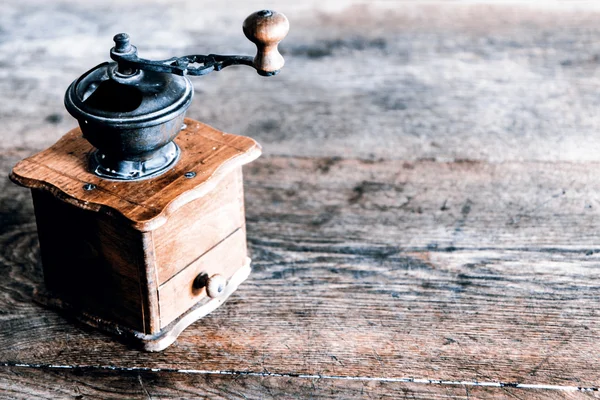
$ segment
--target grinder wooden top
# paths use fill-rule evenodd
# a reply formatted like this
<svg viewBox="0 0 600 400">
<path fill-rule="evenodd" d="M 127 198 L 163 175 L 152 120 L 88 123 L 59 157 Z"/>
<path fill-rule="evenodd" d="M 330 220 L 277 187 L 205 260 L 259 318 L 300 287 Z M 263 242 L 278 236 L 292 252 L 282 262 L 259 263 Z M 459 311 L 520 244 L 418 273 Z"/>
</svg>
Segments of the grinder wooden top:
<svg viewBox="0 0 600 400">
<path fill-rule="evenodd" d="M 62 200 L 83 209 L 120 215 L 129 220 L 134 228 L 143 231 L 153 230 L 165 223 L 171 213 L 187 203 L 200 197 L 215 188 L 220 178 L 233 169 L 257 158 L 261 153 L 261 146 L 251 138 L 224 133 L 192 119 L 185 119 L 187 127 L 181 131 L 175 141 L 181 149 L 181 158 L 174 167 L 162 175 L 152 179 L 137 181 L 116 181 L 103 179 L 90 172 L 88 168 L 88 155 L 95 149 L 83 138 L 79 128 L 70 131 L 51 147 L 19 162 L 13 169 L 10 178 L 16 183 L 26 187 L 46 190 Z M 92 190 L 85 190 L 87 184 L 96 185 Z"/>
</svg>

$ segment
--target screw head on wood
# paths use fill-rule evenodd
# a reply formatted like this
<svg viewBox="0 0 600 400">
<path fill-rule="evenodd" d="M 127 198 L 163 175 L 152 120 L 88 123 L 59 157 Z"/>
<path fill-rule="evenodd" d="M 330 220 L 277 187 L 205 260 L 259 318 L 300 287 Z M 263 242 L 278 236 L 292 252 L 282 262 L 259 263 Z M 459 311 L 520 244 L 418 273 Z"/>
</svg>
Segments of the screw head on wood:
<svg viewBox="0 0 600 400">
<path fill-rule="evenodd" d="M 212 298 L 217 298 L 223 295 L 225 291 L 226 285 L 226 280 L 223 276 L 219 274 L 215 274 L 209 278 L 206 284 L 206 291 L 208 296 Z"/>
</svg>

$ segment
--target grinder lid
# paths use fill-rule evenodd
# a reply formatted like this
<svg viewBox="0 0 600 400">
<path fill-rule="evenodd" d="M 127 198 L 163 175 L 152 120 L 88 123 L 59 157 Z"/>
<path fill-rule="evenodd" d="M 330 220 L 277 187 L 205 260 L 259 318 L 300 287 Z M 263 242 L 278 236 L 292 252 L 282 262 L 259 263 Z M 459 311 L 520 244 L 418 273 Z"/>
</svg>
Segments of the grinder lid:
<svg viewBox="0 0 600 400">
<path fill-rule="evenodd" d="M 78 120 L 123 127 L 136 127 L 140 128 L 159 124 L 171 119 L 177 114 L 186 110 L 190 104 L 193 96 L 193 87 L 188 78 L 168 73 L 140 70 L 128 75 L 120 74 L 117 63 L 104 62 L 87 72 L 71 84 L 65 95 L 65 105 L 70 114 Z"/>
</svg>

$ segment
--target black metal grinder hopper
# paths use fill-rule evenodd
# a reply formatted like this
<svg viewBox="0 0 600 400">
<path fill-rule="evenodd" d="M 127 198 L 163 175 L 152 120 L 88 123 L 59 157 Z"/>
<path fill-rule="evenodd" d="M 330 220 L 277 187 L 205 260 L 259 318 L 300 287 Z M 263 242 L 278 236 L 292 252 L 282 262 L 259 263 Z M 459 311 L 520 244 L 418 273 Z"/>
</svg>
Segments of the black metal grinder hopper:
<svg viewBox="0 0 600 400">
<path fill-rule="evenodd" d="M 114 62 L 105 62 L 87 72 L 71 84 L 65 95 L 65 105 L 70 114 L 77 119 L 83 135 L 96 149 L 90 156 L 89 165 L 91 171 L 102 178 L 118 180 L 135 180 L 152 178 L 168 170 L 178 161 L 180 150 L 173 141 L 182 127 L 185 114 L 191 103 L 194 92 L 193 85 L 186 75 L 196 76 L 204 75 L 231 65 L 247 65 L 255 68 L 260 75 L 269 76 L 277 74 L 284 65 L 284 61 L 276 46 L 286 35 L 289 29 L 288 19 L 282 14 L 268 9 L 251 14 L 244 22 L 243 29 L 248 39 L 256 44 L 257 53 L 256 57 L 221 55 L 194 55 L 172 58 L 160 61 L 145 60 L 137 56 L 137 48 L 129 43 L 129 35 L 121 33 L 114 37 L 115 45 L 109 53 Z"/>
</svg>

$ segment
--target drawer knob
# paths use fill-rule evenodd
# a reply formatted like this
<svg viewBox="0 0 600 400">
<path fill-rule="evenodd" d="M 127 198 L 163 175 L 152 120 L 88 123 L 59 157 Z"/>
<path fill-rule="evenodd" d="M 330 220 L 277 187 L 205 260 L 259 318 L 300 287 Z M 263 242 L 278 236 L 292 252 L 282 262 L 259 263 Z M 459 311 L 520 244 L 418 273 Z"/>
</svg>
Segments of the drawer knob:
<svg viewBox="0 0 600 400">
<path fill-rule="evenodd" d="M 206 291 L 208 296 L 212 298 L 217 298 L 223 295 L 225 291 L 226 285 L 226 280 L 221 274 L 216 274 L 211 276 L 208 280 L 206 284 Z"/>
</svg>

